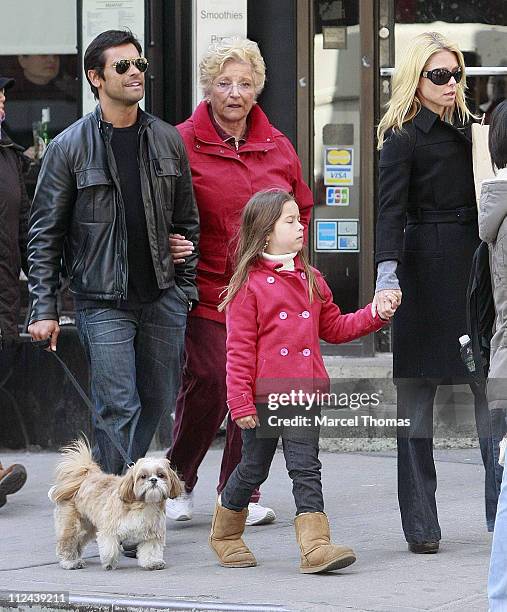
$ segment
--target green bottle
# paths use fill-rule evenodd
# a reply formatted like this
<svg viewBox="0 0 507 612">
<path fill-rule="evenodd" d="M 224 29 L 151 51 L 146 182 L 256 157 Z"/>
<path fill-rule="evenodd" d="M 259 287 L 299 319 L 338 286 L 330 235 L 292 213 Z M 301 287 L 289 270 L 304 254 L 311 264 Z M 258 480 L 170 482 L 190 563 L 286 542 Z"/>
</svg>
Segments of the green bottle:
<svg viewBox="0 0 507 612">
<path fill-rule="evenodd" d="M 50 140 L 49 131 L 50 113 L 50 109 L 51 108 L 47 107 L 42 109 L 41 123 L 40 128 L 40 137 L 44 144 L 44 149 L 49 144 Z"/>
</svg>

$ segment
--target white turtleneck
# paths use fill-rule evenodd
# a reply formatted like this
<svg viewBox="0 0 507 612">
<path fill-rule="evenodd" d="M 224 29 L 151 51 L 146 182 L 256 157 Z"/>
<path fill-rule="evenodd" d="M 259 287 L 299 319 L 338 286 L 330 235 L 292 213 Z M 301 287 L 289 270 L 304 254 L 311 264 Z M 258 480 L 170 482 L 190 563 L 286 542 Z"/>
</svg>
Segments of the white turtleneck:
<svg viewBox="0 0 507 612">
<path fill-rule="evenodd" d="M 280 270 L 294 271 L 295 269 L 294 259 L 297 254 L 297 252 L 285 254 L 275 255 L 270 254 L 263 252 L 262 255 L 267 261 L 273 262 L 277 262 L 282 263 Z"/>
</svg>

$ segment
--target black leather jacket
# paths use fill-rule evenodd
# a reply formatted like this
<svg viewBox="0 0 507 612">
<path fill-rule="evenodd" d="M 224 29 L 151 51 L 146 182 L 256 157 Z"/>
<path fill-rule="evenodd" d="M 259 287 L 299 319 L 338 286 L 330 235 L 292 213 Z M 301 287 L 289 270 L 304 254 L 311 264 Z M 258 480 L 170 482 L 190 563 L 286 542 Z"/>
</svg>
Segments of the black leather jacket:
<svg viewBox="0 0 507 612">
<path fill-rule="evenodd" d="M 51 142 L 44 156 L 30 216 L 28 246 L 29 284 L 32 300 L 30 323 L 41 320 L 57 320 L 56 292 L 61 268 L 69 278 L 71 291 L 84 299 L 115 300 L 127 298 L 128 272 L 125 215 L 118 173 L 111 146 L 113 125 L 102 120 L 99 105 L 95 110 L 69 127 Z M 147 113 L 140 111 L 139 145 L 138 156 L 149 243 L 159 289 L 169 288 L 176 282 L 190 300 L 196 301 L 198 297 L 195 280 L 199 231 L 198 212 L 194 199 L 190 171 L 184 146 L 178 132 L 174 127 Z M 174 267 L 167 236 L 172 232 L 182 234 L 196 245 L 194 252 L 184 263 Z"/>
</svg>

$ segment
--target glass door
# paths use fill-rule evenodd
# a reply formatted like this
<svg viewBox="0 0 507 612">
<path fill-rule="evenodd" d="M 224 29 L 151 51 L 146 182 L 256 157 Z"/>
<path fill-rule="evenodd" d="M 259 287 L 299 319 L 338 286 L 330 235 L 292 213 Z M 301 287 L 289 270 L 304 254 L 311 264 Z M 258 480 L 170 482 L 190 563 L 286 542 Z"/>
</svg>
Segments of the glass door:
<svg viewBox="0 0 507 612">
<path fill-rule="evenodd" d="M 314 0 L 313 5 L 313 141 L 314 212 L 311 239 L 313 263 L 324 275 L 333 292 L 335 301 L 345 313 L 358 309 L 360 292 L 361 208 L 360 158 L 361 126 L 360 100 L 361 90 L 361 43 L 359 19 L 359 0 Z M 326 347 L 326 352 L 349 352 L 331 347 Z M 362 343 L 358 341 L 355 347 L 361 347 Z"/>
</svg>

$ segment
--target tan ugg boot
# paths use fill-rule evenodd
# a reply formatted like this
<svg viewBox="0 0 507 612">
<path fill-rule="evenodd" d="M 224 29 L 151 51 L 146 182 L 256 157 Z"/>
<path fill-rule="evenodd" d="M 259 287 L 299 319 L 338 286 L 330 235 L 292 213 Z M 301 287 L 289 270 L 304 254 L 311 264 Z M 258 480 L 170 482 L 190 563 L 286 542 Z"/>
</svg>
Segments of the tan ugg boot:
<svg viewBox="0 0 507 612">
<path fill-rule="evenodd" d="M 239 512 L 228 509 L 222 506 L 219 500 L 217 501 L 212 521 L 211 533 L 208 540 L 211 549 L 215 552 L 218 557 L 220 564 L 225 567 L 251 567 L 257 565 L 255 557 L 242 540 L 248 509 L 246 508 Z"/>
<path fill-rule="evenodd" d="M 356 561 L 356 556 L 352 549 L 344 546 L 330 544 L 330 530 L 326 513 L 312 512 L 299 514 L 295 519 L 296 536 L 301 552 L 300 573 L 316 573 L 345 568 Z"/>
</svg>

